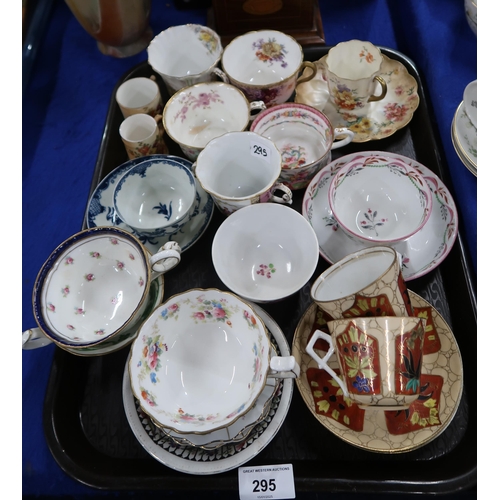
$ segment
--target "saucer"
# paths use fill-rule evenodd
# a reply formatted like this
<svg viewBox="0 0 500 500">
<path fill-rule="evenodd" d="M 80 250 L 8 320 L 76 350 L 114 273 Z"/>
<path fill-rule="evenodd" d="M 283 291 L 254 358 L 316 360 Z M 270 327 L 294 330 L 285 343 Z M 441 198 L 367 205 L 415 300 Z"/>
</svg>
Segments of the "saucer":
<svg viewBox="0 0 500 500">
<path fill-rule="evenodd" d="M 452 123 L 451 134 L 452 142 L 456 152 L 460 159 L 467 169 L 477 177 L 477 130 L 472 123 L 465 112 L 463 100 L 456 110 Z"/>
<path fill-rule="evenodd" d="M 328 199 L 329 186 L 334 175 L 343 165 L 357 157 L 384 156 L 401 160 L 418 170 L 424 177 L 432 192 L 433 204 L 429 220 L 420 231 L 405 241 L 390 246 L 400 253 L 403 259 L 402 273 L 406 281 L 418 278 L 432 271 L 443 261 L 450 251 L 457 237 L 458 229 L 457 209 L 450 193 L 441 180 L 429 169 L 415 160 L 394 153 L 371 151 L 367 151 L 344 156 L 330 163 L 317 173 L 307 187 L 303 198 L 302 213 L 312 226 L 317 236 L 322 257 L 332 264 L 349 254 L 365 247 L 360 241 L 355 241 L 347 236 L 339 226 L 330 209 Z"/>
<path fill-rule="evenodd" d="M 296 328 L 292 345 L 292 352 L 301 368 L 300 375 L 296 382 L 305 404 L 321 424 L 341 439 L 357 447 L 368 451 L 392 454 L 407 452 L 423 446 L 436 438 L 448 427 L 456 413 L 460 402 L 463 389 L 463 366 L 459 347 L 449 326 L 435 308 L 416 293 L 409 291 L 410 298 L 418 316 L 427 318 L 426 336 L 424 340 L 424 354 L 423 358 L 420 397 L 407 410 L 385 411 L 376 409 L 362 410 L 354 403 L 344 400 L 339 388 L 324 371 L 320 370 L 306 351 L 307 342 L 314 330 L 321 329 L 327 332 L 325 315 L 314 303 L 307 309 Z M 335 353 L 327 363 L 334 370 L 339 368 Z"/>
<path fill-rule="evenodd" d="M 293 379 L 284 379 L 279 381 L 268 415 L 258 424 L 253 428 L 247 439 L 237 443 L 225 444 L 216 450 L 204 450 L 198 447 L 180 445 L 162 435 L 146 414 L 142 412 L 132 393 L 127 367 L 127 360 L 124 372 L 122 390 L 125 413 L 130 426 L 138 441 L 149 454 L 161 463 L 175 470 L 189 474 L 204 475 L 222 473 L 239 467 L 246 463 L 259 454 L 271 441 L 280 429 L 289 410 L 293 391 Z M 291 354 L 288 343 L 281 329 L 271 316 L 259 306 L 252 302 L 252 306 L 262 319 L 268 329 L 274 347 L 278 355 L 287 356 Z"/>
<path fill-rule="evenodd" d="M 384 55 L 380 75 L 385 81 L 387 85 L 387 93 L 385 98 L 379 101 L 369 103 L 365 106 L 366 111 L 364 115 L 357 115 L 346 113 L 340 113 L 335 107 L 328 88 L 328 80 L 326 76 L 326 64 L 327 54 L 315 63 L 318 69 L 316 76 L 311 80 L 297 86 L 296 91 L 295 102 L 310 105 L 320 110 L 327 116 L 334 127 L 347 127 L 355 133 L 352 143 L 358 143 L 385 138 L 391 135 L 408 124 L 419 104 L 418 85 L 414 77 L 410 75 L 403 64 Z M 304 75 L 310 74 L 310 69 L 306 68 Z"/>
<path fill-rule="evenodd" d="M 150 286 L 149 297 L 152 301 L 150 305 L 143 312 L 139 325 L 135 327 L 135 331 L 126 330 L 115 338 L 103 342 L 94 347 L 83 348 L 79 349 L 75 349 L 60 346 L 65 350 L 73 354 L 85 357 L 105 355 L 116 351 L 130 344 L 136 337 L 142 323 L 163 300 L 165 276 L 161 275 L 152 281 Z"/>
<path fill-rule="evenodd" d="M 132 228 L 123 222 L 116 214 L 113 203 L 113 196 L 115 184 L 130 168 L 146 159 L 143 157 L 125 162 L 108 174 L 99 184 L 93 193 L 87 207 L 86 216 L 87 227 L 112 226 L 121 228 L 133 234 L 143 243 L 150 252 L 156 253 L 163 244 L 174 239 L 180 246 L 182 251 L 185 251 L 197 242 L 204 233 L 210 223 L 214 209 L 214 204 L 211 196 L 204 191 L 196 178 L 196 196 L 194 212 L 190 219 L 176 234 L 159 237 L 149 237 L 138 233 Z M 180 157 L 169 155 L 151 155 L 147 158 L 168 158 L 191 168 L 192 162 Z"/>
</svg>

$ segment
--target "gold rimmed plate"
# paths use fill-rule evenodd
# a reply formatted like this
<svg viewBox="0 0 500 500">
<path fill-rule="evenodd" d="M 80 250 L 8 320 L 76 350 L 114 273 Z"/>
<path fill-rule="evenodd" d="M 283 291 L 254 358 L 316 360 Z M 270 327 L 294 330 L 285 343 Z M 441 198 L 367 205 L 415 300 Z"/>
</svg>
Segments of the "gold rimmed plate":
<svg viewBox="0 0 500 500">
<path fill-rule="evenodd" d="M 347 127 L 356 134 L 352 142 L 359 143 L 386 138 L 407 125 L 411 120 L 419 104 L 418 85 L 416 81 L 403 64 L 384 55 L 380 75 L 385 81 L 387 85 L 387 93 L 385 98 L 379 101 L 370 103 L 365 107 L 366 113 L 356 115 L 352 113 L 341 113 L 335 107 L 328 88 L 328 79 L 326 75 L 326 62 L 327 54 L 316 62 L 318 70 L 316 75 L 312 80 L 298 85 L 296 89 L 295 102 L 310 105 L 321 111 L 327 116 L 334 127 Z M 312 71 L 306 68 L 303 75 L 308 75 Z"/>
<path fill-rule="evenodd" d="M 300 366 L 301 371 L 300 376 L 296 381 L 299 391 L 306 405 L 319 422 L 339 438 L 359 448 L 369 451 L 388 454 L 394 454 L 412 451 L 429 443 L 443 432 L 451 422 L 457 411 L 463 391 L 463 365 L 459 348 L 452 331 L 444 319 L 434 307 L 416 293 L 409 291 L 415 314 L 427 318 L 420 396 L 407 410 L 387 411 L 376 409 L 363 410 L 350 400 L 344 399 L 340 387 L 324 370 L 319 369 L 316 363 L 306 352 L 307 342 L 314 331 L 319 328 L 327 332 L 326 321 L 331 320 L 313 303 L 304 313 L 295 331 L 292 347 L 292 352 Z M 337 359 L 334 353 L 328 363 L 332 369 L 339 370 Z M 315 350 L 322 350 L 321 344 L 315 343 Z"/>
</svg>

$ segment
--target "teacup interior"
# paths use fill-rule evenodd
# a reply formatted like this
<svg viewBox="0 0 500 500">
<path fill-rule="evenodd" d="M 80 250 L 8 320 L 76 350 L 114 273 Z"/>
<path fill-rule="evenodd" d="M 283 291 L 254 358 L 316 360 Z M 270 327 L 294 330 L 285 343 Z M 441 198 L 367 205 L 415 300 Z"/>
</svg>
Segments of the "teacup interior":
<svg viewBox="0 0 500 500">
<path fill-rule="evenodd" d="M 179 77 L 184 77 L 192 75 L 197 75 L 207 70 L 216 63 L 222 52 L 220 41 L 213 31 L 199 25 L 190 24 L 171 27 L 157 35 L 151 42 L 148 48 L 148 61 L 155 70 L 168 76 Z"/>
<path fill-rule="evenodd" d="M 149 104 L 159 93 L 159 89 L 156 83 L 152 79 L 141 77 L 126 80 L 118 89 L 116 95 L 117 102 L 122 106 L 129 108 L 140 108 Z"/>
<path fill-rule="evenodd" d="M 352 40 L 340 43 L 330 49 L 327 56 L 327 69 L 338 77 L 353 80 L 363 79 L 370 77 L 379 70 L 382 62 L 382 55 L 378 48 L 368 42 L 357 40 Z"/>
<path fill-rule="evenodd" d="M 43 318 L 48 328 L 56 338 L 74 345 L 96 342 L 108 337 L 130 321 L 147 293 L 148 269 L 144 257 L 135 244 L 123 238 L 106 235 L 97 235 L 75 243 L 62 252 L 52 264 L 43 284 L 41 292 L 41 307 Z"/>
<path fill-rule="evenodd" d="M 301 47 L 294 39 L 280 32 L 271 30 L 262 30 L 245 34 L 233 39 L 225 49 L 222 56 L 222 65 L 229 78 L 238 82 L 250 85 L 263 85 L 279 83 L 293 75 L 298 71 L 303 59 Z"/>
<path fill-rule="evenodd" d="M 166 131 L 174 141 L 187 146 L 201 148 L 205 147 L 210 140 L 231 131 L 241 131 L 245 129 L 249 120 L 249 104 L 243 94 L 234 87 L 218 83 L 200 84 L 182 90 L 175 94 L 167 104 L 165 109 L 164 120 Z"/>
<path fill-rule="evenodd" d="M 114 194 L 114 203 L 119 216 L 129 225 L 140 230 L 165 228 L 185 218 L 194 201 L 196 190 L 193 176 L 187 170 L 184 166 L 175 162 L 155 161 L 146 161 L 137 165 L 124 174 L 117 184 Z"/>
<path fill-rule="evenodd" d="M 393 252 L 388 251 L 384 252 L 377 251 L 361 254 L 347 260 L 331 270 L 327 270 L 318 280 L 312 290 L 314 299 L 320 301 L 327 301 L 340 299 L 360 291 L 370 285 L 384 274 L 394 262 L 395 257 Z"/>
</svg>

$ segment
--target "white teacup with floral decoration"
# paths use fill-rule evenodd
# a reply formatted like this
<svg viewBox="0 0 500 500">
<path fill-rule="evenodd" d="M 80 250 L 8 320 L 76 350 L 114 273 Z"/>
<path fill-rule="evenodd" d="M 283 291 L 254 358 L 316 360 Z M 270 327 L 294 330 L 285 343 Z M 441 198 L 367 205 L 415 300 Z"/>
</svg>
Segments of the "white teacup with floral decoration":
<svg viewBox="0 0 500 500">
<path fill-rule="evenodd" d="M 228 426 L 251 409 L 264 388 L 268 377 L 283 378 L 296 378 L 300 371 L 294 357 L 271 356 L 271 344 L 265 325 L 252 306 L 233 294 L 215 289 L 191 289 L 170 298 L 155 310 L 141 328 L 131 348 L 131 354 L 128 367 L 132 390 L 143 411 L 149 415 L 157 426 L 180 433 L 192 433 L 205 434 Z"/>
<path fill-rule="evenodd" d="M 284 103 L 270 108 L 261 112 L 252 123 L 250 130 L 273 141 L 281 152 L 282 158 L 282 166 L 279 180 L 293 190 L 305 188 L 318 171 L 331 161 L 331 150 L 339 148 L 350 143 L 354 137 L 354 133 L 346 128 L 333 128 L 328 118 L 320 111 L 308 105 L 293 103 Z M 335 141 L 340 136 L 344 136 L 342 140 Z"/>
<path fill-rule="evenodd" d="M 33 311 L 38 327 L 23 332 L 23 349 L 30 349 L 44 346 L 52 342 L 64 348 L 71 348 L 73 353 L 79 349 L 95 346 L 116 336 L 125 330 L 133 328 L 147 306 L 147 299 L 151 281 L 179 264 L 181 250 L 176 242 L 168 242 L 153 256 L 134 235 L 116 227 L 95 227 L 76 233 L 57 247 L 43 265 L 36 279 L 33 292 Z"/>
<path fill-rule="evenodd" d="M 183 24 L 185 25 L 172 26 L 158 34 L 150 43 L 147 50 L 149 64 L 163 79 L 171 95 L 182 88 L 199 83 L 217 79 L 215 70 L 220 60 L 223 50 L 219 35 L 210 28 L 197 24 Z"/>
<path fill-rule="evenodd" d="M 230 132 L 211 140 L 200 154 L 192 167 L 203 189 L 208 192 L 221 212 L 228 215 L 239 209 L 249 205 L 271 201 L 279 203 L 292 204 L 292 192 L 288 187 L 278 181 L 281 170 L 281 154 L 273 142 L 251 131 Z"/>
<path fill-rule="evenodd" d="M 125 119 L 131 115 L 141 113 L 149 115 L 153 117 L 162 113 L 163 105 L 159 87 L 155 80 L 155 76 L 153 75 L 149 78 L 141 77 L 131 78 L 122 83 L 118 88 L 115 95 L 116 101 Z"/>
<path fill-rule="evenodd" d="M 370 42 L 357 40 L 350 40 L 338 44 L 330 49 L 326 59 L 328 83 L 334 105 L 339 113 L 365 113 L 365 107 L 371 102 L 382 100 L 386 96 L 387 88 L 385 80 L 379 75 L 383 60 L 383 55 L 379 49 Z"/>
<path fill-rule="evenodd" d="M 267 109 L 263 102 L 249 102 L 241 91 L 232 85 L 221 82 L 209 82 L 195 85 L 182 89 L 173 95 L 164 107 L 163 116 L 163 125 L 167 133 L 181 148 L 184 153 L 193 162 L 209 141 L 228 132 L 239 131 L 244 131 L 253 117 L 252 111 Z"/>
<path fill-rule="evenodd" d="M 218 70 L 217 74 L 224 80 L 240 88 L 250 101 L 261 100 L 267 105 L 273 105 L 286 102 L 290 97 L 298 84 L 311 80 L 316 74 L 317 69 L 313 62 L 305 61 L 301 45 L 291 36 L 277 30 L 260 30 L 249 32 L 235 38 L 225 47 L 221 60 L 222 71 Z M 307 66 L 311 69 L 312 73 L 306 77 L 298 77 Z"/>
</svg>

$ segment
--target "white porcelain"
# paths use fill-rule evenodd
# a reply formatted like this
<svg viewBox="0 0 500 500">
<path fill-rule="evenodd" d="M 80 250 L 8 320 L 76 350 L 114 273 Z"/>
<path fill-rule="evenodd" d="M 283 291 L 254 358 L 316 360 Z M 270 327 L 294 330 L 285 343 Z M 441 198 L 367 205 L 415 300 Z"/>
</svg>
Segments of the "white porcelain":
<svg viewBox="0 0 500 500">
<path fill-rule="evenodd" d="M 471 29 L 477 37 L 477 6 L 478 0 L 464 0 L 464 6 L 466 18 L 469 25 Z"/>
<path fill-rule="evenodd" d="M 350 143 L 355 134 L 346 128 L 333 128 L 329 120 L 323 113 L 308 105 L 293 103 L 284 103 L 270 108 L 261 112 L 252 123 L 250 130 L 271 140 L 279 149 L 282 157 L 281 172 L 279 180 L 292 190 L 305 188 L 313 176 L 331 160 L 331 150 L 339 148 Z M 338 141 L 339 136 L 344 137 Z"/>
<path fill-rule="evenodd" d="M 263 101 L 249 103 L 243 93 L 232 85 L 220 82 L 209 82 L 191 86 L 183 89 L 174 94 L 164 107 L 163 118 L 163 124 L 166 132 L 181 148 L 188 159 L 195 160 L 209 141 L 228 132 L 239 131 L 244 131 L 249 124 L 252 110 L 265 109 Z"/>
<path fill-rule="evenodd" d="M 270 357 L 271 345 L 267 331 L 262 321 L 249 304 L 232 294 L 215 289 L 192 289 L 171 297 L 151 314 L 142 326 L 138 336 L 132 345 L 129 369 L 132 389 L 143 410 L 161 427 L 181 433 L 196 433 L 205 434 L 230 425 L 250 410 L 263 390 L 268 377 L 286 378 L 298 376 L 294 358 Z"/>
<path fill-rule="evenodd" d="M 477 176 L 477 130 L 472 123 L 467 115 L 463 101 L 462 100 L 455 113 L 451 127 L 451 136 L 453 145 L 457 154 L 462 162 L 470 172 Z"/>
<path fill-rule="evenodd" d="M 215 203 L 221 212 L 228 215 L 246 206 L 270 201 L 288 204 L 292 203 L 292 191 L 282 183 L 277 182 L 281 171 L 281 153 L 273 142 L 251 131 L 241 132 L 230 132 L 211 140 L 200 154 L 193 167 L 195 174 L 201 185 L 213 198 Z"/>
<path fill-rule="evenodd" d="M 463 96 L 463 102 L 465 111 L 469 119 L 477 130 L 477 80 L 474 80 L 467 85 L 464 91 Z"/>
<path fill-rule="evenodd" d="M 84 230 L 71 236 L 54 250 L 42 267 L 35 282 L 33 293 L 33 311 L 38 327 L 29 334 L 23 335 L 23 348 L 30 348 L 31 342 L 44 335 L 51 341 L 61 346 L 76 349 L 96 346 L 138 325 L 139 320 L 148 303 L 148 297 L 151 281 L 172 268 L 180 262 L 180 250 L 176 244 L 169 244 L 152 256 L 132 234 L 116 228 L 103 227 Z"/>
<path fill-rule="evenodd" d="M 387 246 L 375 246 L 362 249 L 347 255 L 324 271 L 314 282 L 311 287 L 311 297 L 318 306 L 333 319 L 338 319 L 362 316 L 413 316 L 412 304 L 408 299 L 407 288 L 402 276 L 399 256 L 395 250 Z"/>
<path fill-rule="evenodd" d="M 386 316 L 382 317 L 364 317 L 333 320 L 327 323 L 330 335 L 316 329 L 306 347 L 306 351 L 316 362 L 320 368 L 326 371 L 339 385 L 342 390 L 344 398 L 348 398 L 364 409 L 395 410 L 407 409 L 420 395 L 420 380 L 423 352 L 424 333 L 426 320 L 418 317 L 405 317 Z M 317 354 L 314 349 L 315 342 L 321 339 L 329 345 L 328 351 L 323 355 Z M 341 376 L 337 375 L 327 364 L 334 352 L 339 363 Z"/>
<path fill-rule="evenodd" d="M 316 76 L 311 80 L 297 86 L 295 98 L 296 102 L 308 104 L 322 111 L 336 127 L 347 127 L 356 134 L 352 141 L 358 143 L 387 138 L 407 125 L 411 120 L 415 111 L 419 105 L 418 83 L 402 63 L 384 55 L 380 71 L 380 75 L 387 84 L 387 94 L 383 100 L 367 103 L 362 112 L 339 111 L 329 91 L 326 62 L 327 56 L 323 56 L 320 60 L 315 62 L 318 69 Z M 310 70 L 306 69 L 305 74 Z"/>
<path fill-rule="evenodd" d="M 177 233 L 160 237 L 140 234 L 120 219 L 115 211 L 113 201 L 114 187 L 118 179 L 133 166 L 145 159 L 139 158 L 134 160 L 130 160 L 117 167 L 101 180 L 90 198 L 86 212 L 86 221 L 87 227 L 111 226 L 121 228 L 135 235 L 151 253 L 156 253 L 160 247 L 174 238 L 183 252 L 195 244 L 205 232 L 211 220 L 214 210 L 214 204 L 211 196 L 202 189 L 198 181 L 195 177 L 196 191 L 195 203 L 190 214 L 190 218 Z M 173 155 L 152 155 L 147 158 L 167 159 L 184 165 L 191 169 L 192 161 Z"/>
<path fill-rule="evenodd" d="M 347 235 L 371 244 L 393 244 L 406 240 L 421 230 L 428 220 L 432 209 L 432 198 L 431 191 L 420 172 L 407 163 L 394 158 L 378 155 L 374 157 L 358 157 L 343 165 L 336 173 L 331 182 L 329 190 L 329 203 L 333 215 Z"/>
<path fill-rule="evenodd" d="M 451 250 L 456 240 L 458 232 L 458 214 L 456 205 L 450 192 L 438 176 L 428 168 L 416 161 L 404 156 L 388 152 L 367 151 L 347 155 L 332 162 L 323 168 L 311 181 L 304 194 L 302 208 L 302 213 L 312 226 L 317 236 L 322 257 L 328 262 L 332 264 L 349 254 L 366 247 L 360 240 L 356 241 L 348 237 L 344 231 L 340 229 L 338 223 L 333 216 L 328 201 L 328 191 L 332 178 L 342 165 L 358 157 L 374 157 L 381 156 L 399 159 L 411 165 L 421 173 L 432 192 L 433 206 L 429 220 L 420 231 L 404 242 L 391 245 L 402 257 L 402 271 L 404 279 L 408 281 L 422 276 L 433 270 L 444 260 Z"/>
<path fill-rule="evenodd" d="M 163 79 L 171 95 L 182 88 L 199 83 L 214 80 L 216 76 L 214 71 L 220 60 L 223 49 L 219 35 L 210 28 L 197 24 L 185 24 L 170 27 L 158 34 L 150 43 L 147 50 L 149 64 Z"/>
<path fill-rule="evenodd" d="M 128 225 L 141 234 L 148 234 L 159 237 L 177 233 L 187 220 L 195 201 L 196 189 L 194 176 L 188 167 L 170 159 L 148 158 L 127 170 L 117 182 L 113 196 L 113 203 L 118 216 Z"/>
<path fill-rule="evenodd" d="M 268 204 L 258 204 L 243 208 L 232 214 L 220 225 L 214 237 L 212 247 L 212 258 L 216 272 L 223 283 L 236 294 L 249 300 L 260 303 L 275 301 L 289 296 L 301 289 L 309 280 L 314 272 L 319 258 L 317 238 L 313 230 L 304 217 L 293 209 L 282 205 Z"/>
<path fill-rule="evenodd" d="M 161 114 L 154 117 L 144 113 L 139 113 L 128 116 L 120 125 L 119 133 L 126 150 L 128 158 L 132 159 L 154 154 L 165 154 L 169 151 L 162 137 L 162 132 L 158 126 L 158 123 L 161 118 Z"/>
<path fill-rule="evenodd" d="M 303 53 L 301 45 L 291 36 L 279 31 L 263 29 L 265 30 L 251 31 L 236 37 L 225 47 L 221 60 L 222 71 L 220 76 L 243 91 L 249 101 L 264 101 L 266 105 L 272 105 L 284 103 L 289 99 L 298 84 L 310 80 L 316 73 L 316 68 L 313 63 L 303 60 Z M 311 69 L 311 75 L 299 78 L 299 74 L 307 67 Z"/>
<path fill-rule="evenodd" d="M 381 74 L 383 56 L 380 50 L 370 42 L 358 40 L 349 40 L 336 45 L 329 50 L 326 59 L 326 73 L 328 80 L 328 86 L 335 106 L 338 112 L 345 113 L 360 114 L 369 103 L 379 101 L 386 97 L 387 85 Z"/>
<path fill-rule="evenodd" d="M 133 114 L 145 113 L 153 117 L 162 113 L 163 105 L 159 88 L 154 75 L 149 78 L 141 77 L 132 78 L 122 83 L 118 88 L 115 95 L 116 101 L 125 119 Z"/>
<path fill-rule="evenodd" d="M 311 334 L 325 320 L 324 315 L 313 303 L 305 312 L 297 325 L 292 342 L 292 353 L 300 363 L 301 375 L 295 382 L 305 404 L 313 417 L 327 430 L 346 443 L 360 449 L 370 452 L 393 455 L 412 451 L 429 444 L 448 429 L 456 414 L 461 402 L 464 384 L 463 364 L 459 347 L 451 329 L 439 312 L 424 299 L 410 290 L 409 295 L 417 314 L 427 319 L 421 375 L 422 399 L 417 399 L 406 411 L 366 411 L 361 409 L 354 403 L 348 404 L 340 392 L 340 387 L 335 383 L 324 385 L 330 378 L 327 373 L 319 369 L 305 349 Z M 328 363 L 331 369 L 336 370 L 340 368 L 335 352 Z M 316 389 L 320 386 L 329 389 L 320 392 Z"/>
<path fill-rule="evenodd" d="M 127 419 L 133 433 L 143 448 L 155 459 L 162 464 L 170 468 L 187 474 L 200 475 L 217 474 L 232 470 L 246 463 L 264 450 L 280 430 L 288 413 L 294 390 L 294 381 L 290 379 L 280 380 L 267 417 L 260 423 L 254 427 L 248 437 L 242 442 L 225 444 L 216 452 L 204 450 L 198 447 L 192 447 L 176 443 L 163 435 L 144 412 L 140 409 L 132 393 L 128 371 L 128 365 L 124 369 L 122 389 L 124 408 Z M 276 321 L 263 309 L 258 306 L 254 305 L 256 311 L 265 323 L 275 344 L 278 355 L 288 356 L 290 352 L 287 340 Z"/>
</svg>

